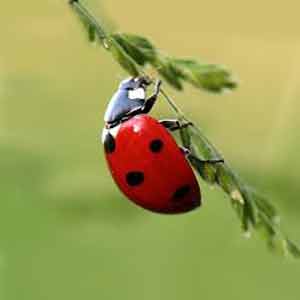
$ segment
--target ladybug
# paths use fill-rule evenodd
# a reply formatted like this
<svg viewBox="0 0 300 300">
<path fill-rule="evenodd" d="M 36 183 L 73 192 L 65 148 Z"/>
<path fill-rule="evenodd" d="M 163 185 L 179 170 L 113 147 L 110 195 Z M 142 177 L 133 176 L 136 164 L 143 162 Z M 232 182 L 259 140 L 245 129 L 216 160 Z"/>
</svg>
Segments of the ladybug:
<svg viewBox="0 0 300 300">
<path fill-rule="evenodd" d="M 148 210 L 159 213 L 172 214 L 188 212 L 195 209 L 201 205 L 201 192 L 195 175 L 186 157 L 191 154 L 189 150 L 178 146 L 170 131 L 177 130 L 190 124 L 181 124 L 176 120 L 157 120 L 148 115 L 156 101 L 160 92 L 161 80 L 156 81 L 153 95 L 146 99 L 146 91 L 151 82 L 145 77 L 128 78 L 123 81 L 109 103 L 104 117 L 105 125 L 102 136 L 104 147 L 105 155 L 112 177 L 122 192 L 134 203 Z"/>
</svg>

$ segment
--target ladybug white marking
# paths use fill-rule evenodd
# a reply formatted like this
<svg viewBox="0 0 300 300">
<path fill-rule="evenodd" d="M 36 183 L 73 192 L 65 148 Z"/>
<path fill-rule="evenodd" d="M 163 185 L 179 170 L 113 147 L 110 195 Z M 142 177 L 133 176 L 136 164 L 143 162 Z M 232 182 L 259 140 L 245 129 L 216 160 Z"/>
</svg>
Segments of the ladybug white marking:
<svg viewBox="0 0 300 300">
<path fill-rule="evenodd" d="M 118 125 L 114 127 L 109 129 L 105 128 L 104 128 L 102 132 L 102 136 L 101 140 L 104 145 L 105 137 L 108 134 L 106 133 L 110 133 L 115 139 L 117 135 L 120 128 L 120 125 L 122 124 Z"/>
<path fill-rule="evenodd" d="M 118 125 L 110 129 L 109 130 L 110 134 L 115 138 L 116 138 L 120 128 L 121 124 Z"/>
<path fill-rule="evenodd" d="M 142 88 L 136 88 L 138 89 L 130 90 L 128 92 L 128 97 L 130 100 L 141 99 L 145 99 L 146 97 L 145 90 Z"/>
</svg>

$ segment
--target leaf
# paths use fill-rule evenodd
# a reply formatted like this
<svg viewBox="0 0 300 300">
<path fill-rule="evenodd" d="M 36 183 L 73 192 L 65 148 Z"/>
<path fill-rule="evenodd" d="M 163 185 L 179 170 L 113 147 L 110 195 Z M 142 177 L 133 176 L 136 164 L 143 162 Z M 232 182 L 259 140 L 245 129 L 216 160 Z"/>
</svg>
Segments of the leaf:
<svg viewBox="0 0 300 300">
<path fill-rule="evenodd" d="M 163 78 L 171 85 L 175 88 L 181 90 L 182 86 L 180 79 L 180 75 L 169 59 L 158 54 L 155 48 L 149 40 L 143 37 L 137 35 L 122 33 L 117 33 L 112 35 L 112 38 L 114 38 L 129 56 L 137 63 L 142 66 L 145 66 L 147 63 L 152 65 Z"/>
<path fill-rule="evenodd" d="M 185 148 L 190 149 L 191 147 L 191 134 L 189 128 L 189 126 L 184 127 L 180 128 L 180 136 L 182 143 Z"/>
<path fill-rule="evenodd" d="M 191 155 L 188 156 L 188 158 L 192 165 L 197 171 L 202 178 L 208 183 L 213 184 L 216 182 L 216 170 L 215 166 L 206 162 L 191 154 Z"/>
<path fill-rule="evenodd" d="M 181 136 L 183 144 L 189 144 L 192 150 L 192 154 L 189 159 L 194 168 L 205 181 L 210 184 L 214 183 L 218 185 L 230 196 L 232 205 L 240 220 L 243 231 L 248 235 L 254 230 L 260 231 L 264 236 L 267 241 L 269 248 L 275 252 L 286 255 L 289 254 L 296 258 L 300 258 L 300 250 L 297 245 L 285 237 L 281 230 L 276 209 L 266 198 L 242 182 L 240 178 L 235 173 L 228 165 L 227 163 L 208 166 L 199 156 L 204 155 L 209 159 L 214 159 L 221 156 L 216 148 L 210 142 L 199 128 L 193 125 L 187 128 Z"/>
<path fill-rule="evenodd" d="M 206 137 L 203 132 L 198 126 L 193 125 L 189 127 L 192 143 L 193 148 L 195 152 L 196 153 L 192 152 L 196 155 L 201 156 L 205 159 L 218 159 L 222 158 L 222 156 L 219 152 L 209 141 Z M 187 122 L 190 120 L 184 120 Z"/>
<path fill-rule="evenodd" d="M 83 5 L 77 0 L 70 0 L 69 3 L 76 13 L 85 29 L 88 35 L 88 38 L 90 42 L 94 42 L 98 39 L 101 43 L 106 49 L 108 48 L 108 44 L 107 37 L 106 33 L 98 23 L 97 21 Z"/>
<path fill-rule="evenodd" d="M 251 188 L 247 187 L 248 192 L 254 200 L 259 209 L 267 216 L 271 219 L 276 223 L 279 223 L 279 217 L 275 208 L 273 204 L 270 203 L 270 202 L 267 198 L 260 194 L 258 192 Z"/>
<path fill-rule="evenodd" d="M 155 67 L 159 74 L 172 86 L 177 89 L 182 89 L 182 86 L 178 70 L 174 67 L 169 59 L 165 57 L 159 55 L 154 47 L 149 40 L 143 37 L 136 35 L 122 33 L 118 33 L 111 36 L 122 48 L 127 55 L 131 57 L 133 61 L 142 66 L 144 66 L 148 63 Z"/>
<path fill-rule="evenodd" d="M 160 56 L 162 57 L 157 57 L 155 61 L 152 64 L 156 69 L 161 76 L 173 87 L 178 90 L 182 90 L 183 88 L 181 80 L 182 78 L 180 71 L 173 65 L 171 60 L 169 58 Z"/>
<path fill-rule="evenodd" d="M 83 26 L 84 30 L 88 33 L 88 38 L 90 42 L 94 42 L 96 39 L 96 31 L 94 26 L 89 21 L 86 17 L 85 15 L 79 13 L 78 15 L 80 22 Z"/>
<path fill-rule="evenodd" d="M 139 65 L 144 66 L 147 62 L 151 62 L 155 60 L 157 55 L 155 47 L 153 46 L 149 40 L 143 37 L 137 35 L 125 33 L 116 33 L 112 35 L 112 36 L 123 48 Z"/>
<path fill-rule="evenodd" d="M 300 258 L 300 249 L 295 243 L 288 239 L 286 239 L 286 246 L 288 251 L 293 257 Z"/>
<path fill-rule="evenodd" d="M 229 194 L 234 201 L 244 202 L 244 199 L 243 201 L 239 199 L 238 198 L 237 196 L 236 196 L 238 192 L 240 196 L 241 195 L 240 191 L 239 191 L 234 177 L 230 171 L 229 173 L 225 165 L 220 165 L 217 170 L 217 181 L 221 188 L 228 194 Z"/>
<path fill-rule="evenodd" d="M 172 60 L 173 65 L 181 72 L 184 79 L 192 84 L 196 87 L 205 89 L 208 91 L 218 93 L 223 91 L 226 89 L 233 89 L 238 85 L 233 79 L 231 73 L 222 66 L 213 64 L 201 64 L 195 60 L 185 59 L 176 59 L 176 58 Z"/>
<path fill-rule="evenodd" d="M 252 197 L 248 194 L 244 184 L 242 184 L 238 179 L 238 187 L 244 201 L 243 206 L 243 221 L 242 223 L 244 231 L 248 231 L 252 228 L 251 227 L 255 228 L 257 225 L 259 220 L 258 211 L 256 204 Z"/>
<path fill-rule="evenodd" d="M 137 66 L 133 60 L 131 59 L 127 53 L 123 51 L 123 49 L 118 43 L 118 42 L 112 39 L 111 42 L 110 50 L 112 54 L 117 61 L 120 65 L 122 67 L 128 72 L 131 76 L 136 77 L 140 75 L 140 72 Z"/>
<path fill-rule="evenodd" d="M 225 161 L 225 163 L 213 164 L 202 162 L 204 161 L 199 158 L 204 155 L 205 159 L 214 160 L 222 158 L 220 154 L 204 135 L 201 130 L 193 125 L 189 128 L 191 132 L 191 143 L 192 155 L 190 159 L 191 163 L 202 178 L 210 184 L 217 184 L 230 196 L 232 204 L 238 215 L 242 223 L 241 223 L 244 231 L 248 231 L 257 224 L 257 206 L 254 200 L 249 193 L 244 183 L 240 179 L 231 169 Z"/>
<path fill-rule="evenodd" d="M 142 66 L 149 64 L 151 64 L 164 79 L 173 87 L 178 90 L 182 90 L 184 81 L 192 83 L 195 87 L 205 89 L 212 92 L 220 92 L 226 89 L 232 89 L 236 87 L 236 83 L 232 78 L 231 73 L 222 66 L 209 64 L 201 64 L 196 61 L 192 60 L 173 58 L 166 55 L 162 55 L 149 40 L 141 36 L 127 33 L 114 33 L 111 37 L 115 39 L 129 56 L 138 64 Z"/>
<path fill-rule="evenodd" d="M 89 37 L 89 41 L 92 42 L 96 41 L 96 30 L 94 26 L 90 25 L 89 25 L 88 29 Z"/>
<path fill-rule="evenodd" d="M 142 66 L 146 64 L 148 60 L 148 56 L 144 53 L 143 48 L 139 47 L 134 43 L 132 42 L 133 38 L 128 35 L 118 33 L 112 35 L 112 38 L 114 38 L 129 56 L 138 64 Z"/>
</svg>

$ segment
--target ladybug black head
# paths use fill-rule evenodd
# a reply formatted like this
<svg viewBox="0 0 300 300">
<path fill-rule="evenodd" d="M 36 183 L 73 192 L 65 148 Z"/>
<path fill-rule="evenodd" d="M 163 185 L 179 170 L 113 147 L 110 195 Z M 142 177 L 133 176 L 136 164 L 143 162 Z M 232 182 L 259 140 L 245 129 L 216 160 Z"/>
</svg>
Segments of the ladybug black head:
<svg viewBox="0 0 300 300">
<path fill-rule="evenodd" d="M 145 77 L 131 77 L 121 82 L 119 88 L 121 90 L 133 90 L 141 88 L 146 89 L 150 83 L 148 79 Z"/>
<path fill-rule="evenodd" d="M 119 86 L 118 90 L 113 96 L 106 110 L 104 118 L 105 122 L 111 126 L 119 123 L 122 118 L 129 115 L 132 111 L 136 111 L 144 106 L 146 99 L 146 89 L 150 84 L 149 80 L 145 77 L 136 77 L 134 78 L 129 78 L 121 82 Z"/>
</svg>

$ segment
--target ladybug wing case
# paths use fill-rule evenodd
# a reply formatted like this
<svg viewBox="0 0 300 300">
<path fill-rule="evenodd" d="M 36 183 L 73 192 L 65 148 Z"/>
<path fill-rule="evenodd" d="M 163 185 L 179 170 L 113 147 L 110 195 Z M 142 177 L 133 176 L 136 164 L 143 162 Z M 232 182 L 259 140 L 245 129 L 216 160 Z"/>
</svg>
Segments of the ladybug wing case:
<svg viewBox="0 0 300 300">
<path fill-rule="evenodd" d="M 175 213 L 181 213 L 193 210 L 201 204 L 201 198 L 199 185 L 191 167 L 172 136 L 158 121 L 147 115 L 138 115 L 120 124 L 117 132 L 105 130 L 104 135 L 104 145 L 106 158 L 112 175 L 116 183 L 124 194 L 136 204 L 151 211 L 170 214 Z"/>
</svg>

